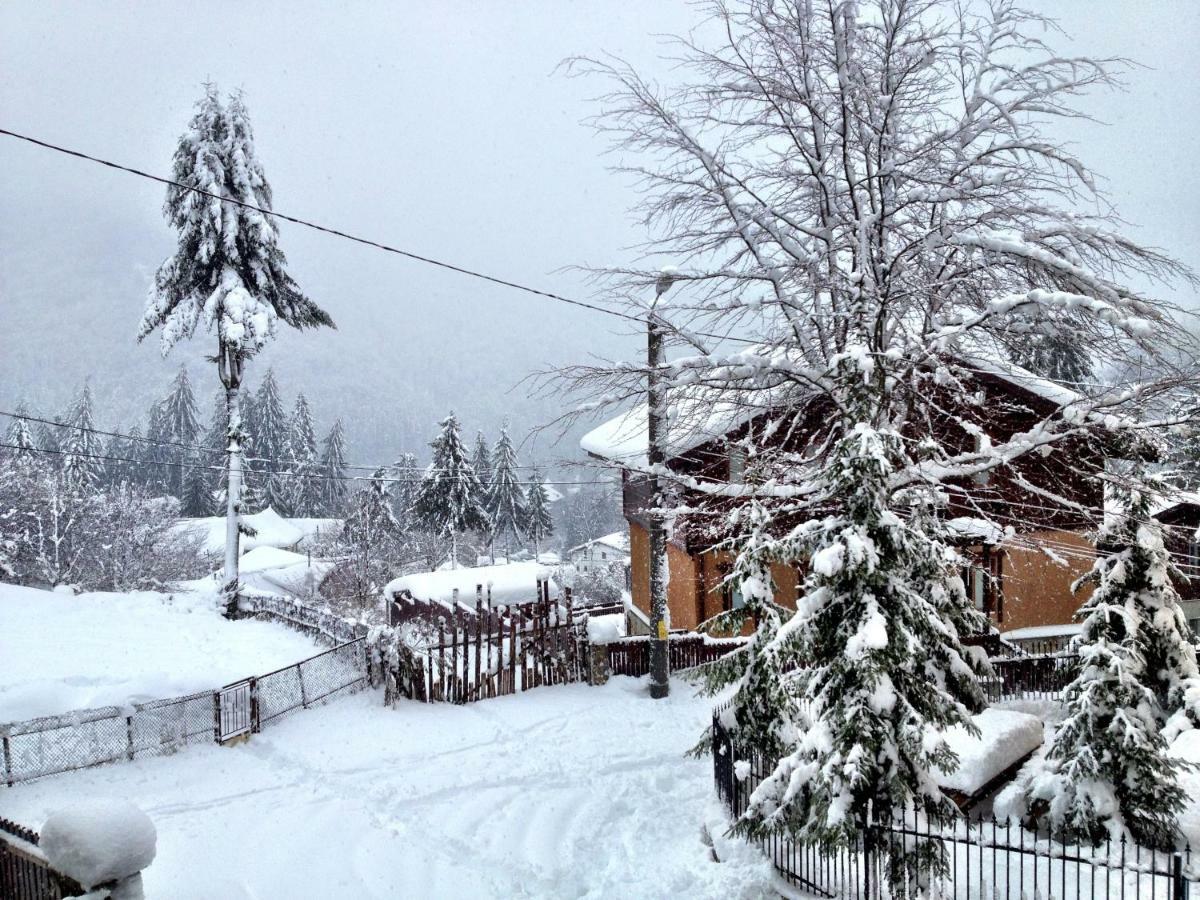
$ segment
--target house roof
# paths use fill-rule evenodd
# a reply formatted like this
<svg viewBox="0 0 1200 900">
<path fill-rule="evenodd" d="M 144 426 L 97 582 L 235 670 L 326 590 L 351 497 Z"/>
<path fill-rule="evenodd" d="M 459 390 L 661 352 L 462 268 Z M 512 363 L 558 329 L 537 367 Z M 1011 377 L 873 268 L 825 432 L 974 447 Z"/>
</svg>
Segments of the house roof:
<svg viewBox="0 0 1200 900">
<path fill-rule="evenodd" d="M 595 538 L 570 548 L 567 552 L 570 553 L 586 548 L 594 544 L 602 544 L 623 553 L 628 553 L 630 548 L 628 531 L 618 531 L 610 534 Z"/>
<path fill-rule="evenodd" d="M 728 400 L 729 393 L 713 387 L 690 387 L 685 395 L 668 398 L 668 423 L 665 449 L 668 457 L 676 457 L 729 434 L 761 415 L 781 405 L 797 390 L 793 384 L 782 388 L 763 388 L 760 392 L 738 391 L 736 400 Z M 580 442 L 581 448 L 591 455 L 629 467 L 646 466 L 648 439 L 647 405 L 643 403 L 601 424 L 584 435 Z M 959 359 L 962 368 L 998 379 L 1020 390 L 1058 406 L 1065 406 L 1083 399 L 1082 395 L 1010 362 L 1002 361 L 982 353 L 972 353 L 969 358 Z"/>
<path fill-rule="evenodd" d="M 538 598 L 537 587 L 539 580 L 551 580 L 553 591 L 557 589 L 553 583 L 552 570 L 539 563 L 531 561 L 498 565 L 451 569 L 405 575 L 391 581 L 384 587 L 384 597 L 390 601 L 405 591 L 414 601 L 434 603 L 450 608 L 456 599 L 469 606 L 474 606 L 477 586 L 482 586 L 484 597 L 490 596 L 492 605 L 503 605 L 535 602 Z"/>
</svg>

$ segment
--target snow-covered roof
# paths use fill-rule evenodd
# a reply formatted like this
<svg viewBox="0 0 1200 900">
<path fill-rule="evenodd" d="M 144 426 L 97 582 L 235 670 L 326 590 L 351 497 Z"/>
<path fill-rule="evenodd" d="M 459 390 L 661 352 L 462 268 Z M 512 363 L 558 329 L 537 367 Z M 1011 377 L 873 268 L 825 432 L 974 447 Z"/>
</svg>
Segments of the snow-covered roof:
<svg viewBox="0 0 1200 900">
<path fill-rule="evenodd" d="M 258 513 L 243 516 L 243 521 L 258 533 L 253 537 L 242 535 L 239 545 L 243 553 L 260 546 L 280 548 L 289 548 L 297 546 L 318 533 L 326 533 L 340 527 L 341 520 L 324 518 L 304 518 L 286 519 L 272 509 L 268 508 Z M 217 517 L 191 518 L 181 519 L 177 527 L 190 531 L 203 539 L 206 552 L 222 553 L 225 543 L 225 517 Z"/>
<path fill-rule="evenodd" d="M 595 544 L 601 544 L 624 553 L 628 553 L 630 548 L 629 531 L 622 530 L 592 539 L 569 549 L 568 554 L 576 551 L 585 549 Z"/>
<path fill-rule="evenodd" d="M 389 600 L 404 592 L 417 601 L 435 603 L 449 607 L 453 605 L 456 592 L 458 601 L 474 607 L 477 586 L 482 585 L 485 598 L 490 594 L 492 605 L 507 605 L 533 602 L 538 599 L 538 581 L 551 580 L 551 594 L 557 594 L 557 584 L 552 577 L 553 571 L 546 566 L 530 561 L 500 565 L 450 569 L 402 576 L 391 581 L 384 587 L 384 597 Z"/>
<path fill-rule="evenodd" d="M 1078 623 L 1064 623 L 1051 625 L 1029 626 L 1003 632 L 1001 636 L 1007 640 L 1028 640 L 1058 637 L 1072 637 L 1081 633 L 1082 625 Z"/>
<path fill-rule="evenodd" d="M 664 449 L 668 457 L 678 456 L 729 434 L 758 416 L 793 399 L 798 388 L 794 385 L 785 385 L 772 389 L 764 388 L 754 396 L 743 392 L 728 392 L 712 387 L 688 388 L 685 396 L 668 400 L 668 426 Z M 630 467 L 644 467 L 647 463 L 648 429 L 646 404 L 640 404 L 594 428 L 583 436 L 579 444 L 586 453 Z M 958 364 L 971 371 L 989 375 L 1060 406 L 1068 405 L 1082 399 L 1081 395 L 1015 364 L 986 353 L 972 351 L 968 354 L 960 350 L 957 355 Z M 735 400 L 726 399 L 733 394 Z"/>
<path fill-rule="evenodd" d="M 946 523 L 948 529 L 959 537 L 973 539 L 985 544 L 997 544 L 1002 543 L 1006 536 L 1005 530 L 994 523 L 985 519 L 964 516 L 949 519 Z"/>
</svg>

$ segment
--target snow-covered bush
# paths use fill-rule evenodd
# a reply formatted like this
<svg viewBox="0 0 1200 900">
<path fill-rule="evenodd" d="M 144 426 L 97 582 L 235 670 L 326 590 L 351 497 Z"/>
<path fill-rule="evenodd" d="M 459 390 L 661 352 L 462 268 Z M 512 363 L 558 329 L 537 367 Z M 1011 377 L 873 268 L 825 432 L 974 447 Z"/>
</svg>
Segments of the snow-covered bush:
<svg viewBox="0 0 1200 900">
<path fill-rule="evenodd" d="M 121 900 L 141 900 L 140 873 L 152 863 L 156 855 L 157 834 L 154 824 L 146 814 L 128 801 L 113 799 L 76 800 L 70 807 L 52 811 L 40 831 L 40 847 L 53 867 L 90 890 L 105 884 L 113 888 L 112 896 Z"/>
</svg>

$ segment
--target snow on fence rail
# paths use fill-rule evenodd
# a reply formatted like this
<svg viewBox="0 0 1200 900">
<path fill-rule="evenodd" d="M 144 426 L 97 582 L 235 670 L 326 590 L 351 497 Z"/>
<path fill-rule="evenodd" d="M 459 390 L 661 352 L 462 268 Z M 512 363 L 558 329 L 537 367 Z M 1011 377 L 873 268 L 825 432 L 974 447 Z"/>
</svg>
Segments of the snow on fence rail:
<svg viewBox="0 0 1200 900">
<path fill-rule="evenodd" d="M 691 633 L 673 633 L 668 636 L 669 671 L 682 671 L 717 660 L 745 645 L 746 638 L 714 638 L 708 635 Z M 647 675 L 650 669 L 650 649 L 653 639 L 649 636 L 632 636 L 607 643 L 608 664 L 610 673 L 637 677 Z"/>
<path fill-rule="evenodd" d="M 287 597 L 260 592 L 244 591 L 239 596 L 238 610 L 242 615 L 268 619 L 298 630 L 331 644 L 341 644 L 366 636 L 369 630 L 366 624 L 345 619 L 330 611 L 314 608 Z"/>
<path fill-rule="evenodd" d="M 1124 840 L 1092 847 L 1036 835 L 1017 825 L 988 818 L 966 816 L 950 825 L 938 826 L 910 812 L 889 820 L 871 821 L 859 846 L 831 849 L 797 843 L 782 834 L 758 841 L 782 878 L 795 888 L 823 897 L 880 899 L 936 896 L 945 900 L 985 898 L 1036 898 L 1042 900 L 1110 900 L 1140 898 L 1186 900 L 1191 886 L 1200 881 L 1188 846 L 1177 852 L 1156 851 Z M 775 767 L 758 752 L 738 744 L 732 731 L 722 724 L 719 709 L 712 716 L 712 744 L 714 779 L 720 798 L 735 819 L 746 811 L 751 794 Z M 922 892 L 913 884 L 889 885 L 886 874 L 889 859 L 905 852 L 917 838 L 939 843 L 948 871 Z"/>
<path fill-rule="evenodd" d="M 292 712 L 361 688 L 369 679 L 366 640 L 364 635 L 266 675 L 249 677 L 216 690 L 119 707 L 112 706 L 0 725 L 0 741 L 3 751 L 3 779 L 7 785 L 111 762 L 172 753 L 189 744 L 223 742 L 244 733 L 252 733 Z"/>
<path fill-rule="evenodd" d="M 6 900 L 59 900 L 84 894 L 86 890 L 81 884 L 53 868 L 40 846 L 40 836 L 36 832 L 0 816 L 0 896 Z"/>
</svg>

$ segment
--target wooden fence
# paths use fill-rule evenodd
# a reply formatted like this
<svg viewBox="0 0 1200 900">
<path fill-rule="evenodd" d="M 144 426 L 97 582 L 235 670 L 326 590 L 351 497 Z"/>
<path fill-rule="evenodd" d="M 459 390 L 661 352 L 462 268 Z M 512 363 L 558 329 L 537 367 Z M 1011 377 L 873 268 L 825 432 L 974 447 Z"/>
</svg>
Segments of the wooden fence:
<svg viewBox="0 0 1200 900">
<path fill-rule="evenodd" d="M 515 693 L 541 686 L 577 682 L 584 679 L 582 631 L 575 623 L 569 593 L 564 603 L 544 598 L 530 604 L 490 607 L 477 597 L 475 610 L 457 608 L 439 621 L 435 639 L 392 665 L 393 695 L 426 702 L 448 702 L 461 704 Z"/>
<path fill-rule="evenodd" d="M 83 894 L 83 886 L 53 868 L 39 847 L 40 837 L 35 831 L 0 817 L 0 897 L 4 900 L 58 900 Z"/>
<path fill-rule="evenodd" d="M 669 665 L 670 671 L 681 671 L 714 661 L 745 645 L 746 641 L 742 638 L 713 638 L 707 635 L 691 633 L 673 633 L 668 637 Z M 623 639 L 607 644 L 608 664 L 610 673 L 637 677 L 648 674 L 650 670 L 650 649 L 653 639 L 648 636 L 636 636 Z"/>
</svg>

